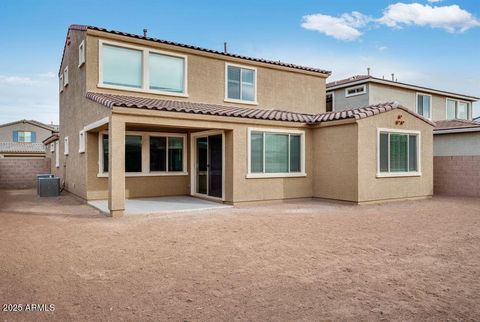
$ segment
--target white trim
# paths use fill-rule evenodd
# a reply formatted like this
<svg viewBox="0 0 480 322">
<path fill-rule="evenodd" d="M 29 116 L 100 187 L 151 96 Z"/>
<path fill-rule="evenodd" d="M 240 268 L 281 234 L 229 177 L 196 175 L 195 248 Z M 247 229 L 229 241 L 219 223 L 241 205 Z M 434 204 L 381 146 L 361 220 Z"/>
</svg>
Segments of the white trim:
<svg viewBox="0 0 480 322">
<path fill-rule="evenodd" d="M 225 85 L 224 92 L 224 101 L 227 102 L 244 104 L 253 105 L 258 105 L 257 90 L 257 75 L 258 71 L 256 67 L 254 67 L 243 65 L 227 62 L 225 62 L 225 80 L 224 87 Z M 253 101 L 243 100 L 241 98 L 242 84 L 242 76 L 240 76 L 240 99 L 233 99 L 228 97 L 228 68 L 229 66 L 236 67 L 242 69 L 254 70 L 254 99 Z M 240 75 L 242 75 L 241 72 L 240 70 Z"/>
<path fill-rule="evenodd" d="M 216 201 L 225 201 L 225 134 L 223 130 L 208 130 L 206 131 L 191 133 L 190 138 L 191 160 L 190 168 L 192 173 L 190 183 L 190 191 L 191 195 Z M 196 139 L 198 138 L 210 136 L 222 134 L 222 196 L 221 198 L 210 196 L 208 194 L 208 182 L 207 185 L 207 194 L 201 194 L 196 192 L 196 185 L 197 169 L 196 164 L 197 156 Z"/>
<path fill-rule="evenodd" d="M 458 111 L 459 103 L 463 103 L 467 104 L 467 119 L 465 120 L 472 120 L 473 106 L 472 102 L 464 100 L 452 98 L 453 97 L 446 97 L 445 102 L 445 120 L 453 120 L 448 118 L 448 102 L 449 100 L 455 102 L 455 115 L 454 119 L 460 119 L 458 115 Z M 461 119 L 464 120 L 466 119 Z"/>
<path fill-rule="evenodd" d="M 60 157 L 59 145 L 59 141 L 57 141 L 59 140 L 55 141 L 55 164 L 56 168 L 59 168 L 60 164 L 59 155 Z"/>
<path fill-rule="evenodd" d="M 430 120 L 432 119 L 432 113 L 433 115 L 432 109 L 433 103 L 433 99 L 432 95 L 425 93 L 420 92 L 416 92 L 415 99 L 416 97 L 416 105 L 415 103 L 416 109 L 416 113 Z M 424 115 L 419 113 L 418 110 L 418 96 L 422 95 L 420 96 L 426 96 L 430 97 L 429 115 L 427 116 Z"/>
<path fill-rule="evenodd" d="M 305 131 L 301 130 L 286 129 L 268 128 L 256 128 L 248 127 L 247 130 L 247 173 L 245 177 L 248 179 L 265 178 L 302 177 L 306 177 L 305 166 L 306 153 L 305 146 Z M 264 155 L 263 158 L 263 173 L 251 173 L 251 132 L 266 132 L 270 133 L 283 134 L 293 134 L 300 135 L 300 172 L 272 173 L 265 173 L 265 135 L 263 142 L 264 145 L 263 150 Z M 290 163 L 290 156 L 289 161 Z M 289 151 L 290 154 L 290 148 Z"/>
<path fill-rule="evenodd" d="M 328 95 L 332 95 L 332 112 L 336 111 L 335 110 L 335 91 L 330 91 L 332 92 L 326 92 L 326 99 Z M 327 110 L 326 112 L 328 112 Z"/>
<path fill-rule="evenodd" d="M 138 131 L 126 131 L 125 135 L 142 136 L 142 148 L 141 152 L 142 156 L 142 172 L 125 172 L 125 177 L 155 176 L 181 176 L 188 175 L 187 166 L 187 134 L 183 133 L 150 132 Z M 182 162 L 183 171 L 168 171 L 168 140 L 167 138 L 166 154 L 167 152 L 166 163 L 166 171 L 150 171 L 150 152 L 149 147 L 150 137 L 178 137 L 183 139 L 183 152 Z M 103 162 L 103 142 L 102 138 L 106 133 L 108 136 L 108 131 L 101 131 L 98 135 L 98 170 L 97 177 L 108 177 L 108 172 L 103 172 L 104 165 Z"/>
<path fill-rule="evenodd" d="M 68 86 L 69 82 L 69 70 L 67 65 L 64 70 L 64 79 L 63 77 L 64 83 L 64 87 Z"/>
<path fill-rule="evenodd" d="M 367 93 L 366 84 L 362 84 L 364 85 L 354 86 L 353 86 L 345 88 L 345 97 L 350 97 L 355 96 L 362 95 Z M 358 88 L 362 88 L 362 90 L 361 92 L 357 92 L 352 94 L 349 94 L 348 91 L 353 89 L 357 89 Z"/>
<path fill-rule="evenodd" d="M 63 72 L 59 77 L 59 92 L 62 93 L 64 89 L 63 78 Z"/>
<path fill-rule="evenodd" d="M 188 97 L 188 56 L 186 55 L 161 50 L 153 49 L 148 47 L 132 45 L 118 42 L 99 39 L 98 42 L 98 82 L 97 87 L 99 88 L 116 89 L 126 91 L 145 93 L 150 93 L 169 96 L 182 97 Z M 103 73 L 102 48 L 104 44 L 117 47 L 136 50 L 142 52 L 142 87 L 138 88 L 118 85 L 104 84 L 103 81 Z M 149 52 L 163 55 L 181 58 L 184 59 L 184 73 L 183 78 L 184 84 L 184 88 L 182 93 L 163 91 L 151 89 L 149 87 Z"/>
<path fill-rule="evenodd" d="M 86 139 L 85 136 L 85 132 L 86 131 L 83 130 L 79 131 L 79 153 L 84 153 L 85 151 L 85 143 Z"/>
<path fill-rule="evenodd" d="M 99 127 L 109 123 L 109 117 L 106 117 L 99 120 L 89 124 L 85 126 L 84 125 L 83 131 L 87 132 L 91 130 Z"/>
<path fill-rule="evenodd" d="M 67 135 L 64 139 L 64 155 L 68 155 L 69 153 L 69 138 Z"/>
<path fill-rule="evenodd" d="M 78 66 L 79 68 L 83 66 L 85 62 L 85 42 L 83 39 L 79 46 L 78 51 L 79 61 Z"/>
<path fill-rule="evenodd" d="M 480 127 L 465 127 L 463 128 L 455 128 L 439 130 L 433 130 L 433 134 L 435 135 L 444 134 L 461 133 L 472 132 L 480 132 Z"/>
<path fill-rule="evenodd" d="M 377 128 L 377 163 L 376 178 L 393 177 L 407 177 L 420 176 L 422 175 L 421 156 L 421 132 L 414 130 L 393 129 L 387 128 Z M 417 135 L 417 171 L 407 172 L 380 172 L 380 133 L 395 134 Z M 390 171 L 390 134 L 388 137 L 388 167 Z M 409 155 L 407 158 L 407 170 L 409 167 Z M 407 153 L 409 150 L 408 145 L 410 140 L 407 140 Z"/>
</svg>

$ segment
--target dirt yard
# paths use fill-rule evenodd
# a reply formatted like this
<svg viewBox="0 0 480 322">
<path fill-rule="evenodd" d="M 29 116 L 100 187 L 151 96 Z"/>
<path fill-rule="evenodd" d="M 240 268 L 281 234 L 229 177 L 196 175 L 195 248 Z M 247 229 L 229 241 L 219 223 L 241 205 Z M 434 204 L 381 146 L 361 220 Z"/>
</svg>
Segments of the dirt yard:
<svg viewBox="0 0 480 322">
<path fill-rule="evenodd" d="M 380 320 L 480 320 L 480 199 L 438 197 L 429 200 L 362 206 L 354 206 L 316 201 L 294 202 L 189 213 L 123 217 L 119 219 L 107 218 L 69 195 L 51 199 L 38 200 L 32 191 L 0 191 L 0 304 L 28 303 L 55 304 L 54 312 L 0 312 L 0 321 L 43 320 L 74 321 L 198 321 L 239 320 L 243 321 Z"/>
</svg>

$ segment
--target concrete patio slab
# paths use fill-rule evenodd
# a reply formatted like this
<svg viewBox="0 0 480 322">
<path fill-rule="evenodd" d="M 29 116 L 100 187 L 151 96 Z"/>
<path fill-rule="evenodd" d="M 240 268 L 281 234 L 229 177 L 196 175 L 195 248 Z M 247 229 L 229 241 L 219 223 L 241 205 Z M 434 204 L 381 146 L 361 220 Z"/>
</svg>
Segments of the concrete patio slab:
<svg viewBox="0 0 480 322">
<path fill-rule="evenodd" d="M 125 215 L 149 214 L 179 212 L 185 211 L 208 210 L 233 207 L 232 206 L 188 196 L 173 196 L 169 197 L 159 197 L 145 198 L 125 199 Z M 87 203 L 105 213 L 109 213 L 108 204 L 108 200 L 94 200 Z"/>
</svg>

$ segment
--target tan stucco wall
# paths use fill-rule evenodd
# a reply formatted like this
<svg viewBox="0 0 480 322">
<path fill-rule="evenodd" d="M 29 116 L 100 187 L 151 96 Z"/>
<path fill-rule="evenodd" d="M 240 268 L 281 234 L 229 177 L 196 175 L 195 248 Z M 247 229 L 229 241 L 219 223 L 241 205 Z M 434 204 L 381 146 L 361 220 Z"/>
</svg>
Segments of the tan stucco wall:
<svg viewBox="0 0 480 322">
<path fill-rule="evenodd" d="M 63 63 L 60 70 L 63 72 L 65 66 L 69 65 L 69 85 L 59 94 L 60 108 L 60 137 L 59 141 L 60 163 L 60 168 L 56 170 L 65 183 L 65 189 L 83 198 L 86 198 L 87 185 L 86 176 L 86 153 L 79 153 L 79 132 L 85 126 L 110 115 L 110 109 L 86 99 L 86 70 L 87 66 L 78 67 L 78 47 L 80 43 L 85 37 L 85 33 L 80 31 L 70 30 L 70 46 L 66 46 L 64 56 Z M 69 156 L 64 156 L 64 137 L 69 136 Z M 54 159 L 52 163 L 55 164 Z"/>
<path fill-rule="evenodd" d="M 87 91 L 93 91 L 129 95 L 146 96 L 156 98 L 191 101 L 195 102 L 254 108 L 278 109 L 310 113 L 320 113 L 325 112 L 325 75 L 321 74 L 286 68 L 282 68 L 269 64 L 260 63 L 201 52 L 195 50 L 127 37 L 92 31 L 90 31 L 87 40 L 87 53 L 86 62 L 88 66 L 87 75 Z M 188 65 L 188 98 L 119 90 L 105 89 L 98 88 L 98 39 L 119 41 L 134 45 L 157 49 L 187 55 Z M 225 102 L 225 61 L 257 68 L 257 96 L 258 106 L 245 104 Z"/>
<path fill-rule="evenodd" d="M 189 144 L 187 163 L 189 176 L 125 177 L 126 197 L 181 195 L 190 194 L 190 183 L 192 172 L 190 166 L 191 138 L 190 134 L 197 131 L 224 129 L 225 137 L 225 203 L 235 203 L 247 201 L 270 200 L 310 197 L 312 196 L 313 175 L 312 152 L 307 148 L 312 146 L 311 130 L 302 126 L 284 122 L 265 122 L 264 126 L 256 122 L 250 124 L 242 123 L 237 119 L 235 123 L 224 122 L 225 118 L 216 118 L 223 121 L 212 121 L 212 117 L 196 116 L 196 120 L 181 118 L 189 115 L 174 113 L 170 113 L 178 118 L 160 117 L 158 115 L 170 115 L 166 113 L 144 112 L 147 116 L 139 116 L 125 115 L 119 118 L 131 124 L 138 126 L 142 124 L 149 125 L 150 129 L 155 125 L 163 128 L 171 126 L 180 129 L 188 129 L 189 134 L 188 138 Z M 246 178 L 247 172 L 247 131 L 248 127 L 275 129 L 305 129 L 306 151 L 306 177 L 294 178 Z M 88 138 L 88 186 L 87 199 L 102 199 L 108 196 L 108 178 L 97 177 L 98 169 L 98 137 L 96 133 L 89 133 Z"/>
<path fill-rule="evenodd" d="M 476 156 L 480 155 L 480 132 L 466 132 L 464 133 L 440 134 L 434 135 L 434 156 Z"/>
<path fill-rule="evenodd" d="M 36 143 L 42 143 L 42 141 L 49 137 L 52 133 L 50 130 L 27 123 L 20 122 L 15 124 L 0 127 L 0 142 L 13 142 L 13 131 L 34 131 L 36 134 Z"/>
<path fill-rule="evenodd" d="M 313 160 L 314 166 L 313 193 L 313 197 L 350 201 L 356 202 L 358 194 L 357 169 L 357 123 L 351 123 L 337 126 L 320 127 L 313 130 L 313 146 L 311 147 L 314 156 Z"/>
<path fill-rule="evenodd" d="M 375 116 L 363 119 L 358 122 L 358 180 L 359 185 L 358 192 L 358 201 L 361 202 L 431 196 L 433 193 L 433 141 L 432 126 L 407 112 L 400 110 L 395 110 Z M 376 178 L 377 166 L 377 128 L 382 128 L 421 131 L 421 176 L 414 177 L 380 178 Z M 403 125 L 396 125 L 395 122 L 400 114 L 405 122 Z"/>
</svg>

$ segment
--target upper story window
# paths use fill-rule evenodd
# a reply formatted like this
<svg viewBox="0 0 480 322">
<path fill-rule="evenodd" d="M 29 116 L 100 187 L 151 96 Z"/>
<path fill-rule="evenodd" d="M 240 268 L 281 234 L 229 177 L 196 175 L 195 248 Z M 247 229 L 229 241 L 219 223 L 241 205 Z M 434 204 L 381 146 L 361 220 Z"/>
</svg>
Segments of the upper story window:
<svg viewBox="0 0 480 322">
<path fill-rule="evenodd" d="M 426 118 L 430 119 L 432 118 L 431 111 L 431 104 L 432 96 L 427 94 L 425 94 L 417 93 L 416 96 L 417 100 L 416 107 L 416 112 Z"/>
<path fill-rule="evenodd" d="M 150 52 L 149 55 L 149 65 L 150 81 L 149 88 L 155 90 L 180 93 L 184 93 L 184 58 Z"/>
<path fill-rule="evenodd" d="M 366 93 L 366 85 L 361 85 L 357 86 L 348 88 L 345 89 L 345 97 L 355 96 L 357 95 L 361 95 Z"/>
<path fill-rule="evenodd" d="M 471 119 L 471 105 L 469 102 L 459 101 L 460 100 L 447 99 L 446 102 L 446 119 L 463 119 L 467 120 Z"/>
<path fill-rule="evenodd" d="M 332 92 L 326 94 L 326 112 L 332 112 L 334 109 L 334 93 Z"/>
<path fill-rule="evenodd" d="M 103 44 L 102 53 L 102 69 L 103 75 L 102 84 L 139 88 L 143 88 L 143 80 L 142 51 L 128 48 L 125 48 Z"/>
<path fill-rule="evenodd" d="M 187 96 L 187 58 L 185 55 L 175 54 L 147 48 L 115 43 L 100 41 L 100 50 L 99 87 L 104 87 L 125 90 L 130 90 L 176 96 Z"/>
<path fill-rule="evenodd" d="M 63 72 L 59 77 L 59 91 L 60 93 L 63 92 L 64 87 L 63 76 Z"/>
<path fill-rule="evenodd" d="M 244 67 L 226 63 L 226 91 L 225 100 L 228 101 L 244 103 L 255 104 L 257 100 L 256 96 L 257 92 L 256 85 L 256 69 L 252 68 Z"/>
<path fill-rule="evenodd" d="M 36 137 L 35 132 L 29 131 L 14 131 L 13 134 L 13 141 L 16 142 L 35 143 L 36 141 Z"/>
<path fill-rule="evenodd" d="M 378 150 L 377 176 L 399 176 L 420 175 L 420 132 L 414 131 L 404 131 L 384 129 L 378 129 L 378 143 L 377 152 Z"/>
<path fill-rule="evenodd" d="M 81 67 L 85 62 L 85 43 L 86 42 L 82 41 L 79 46 L 78 53 L 79 60 L 78 67 Z"/>
</svg>

